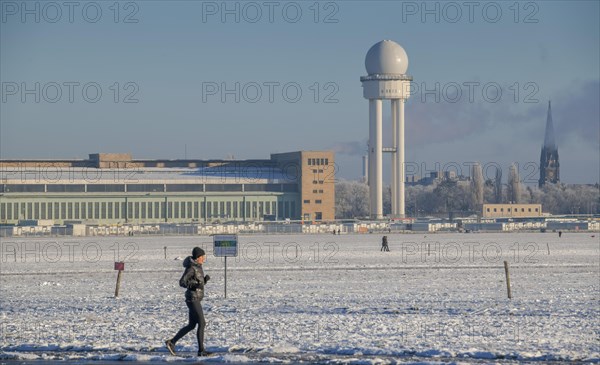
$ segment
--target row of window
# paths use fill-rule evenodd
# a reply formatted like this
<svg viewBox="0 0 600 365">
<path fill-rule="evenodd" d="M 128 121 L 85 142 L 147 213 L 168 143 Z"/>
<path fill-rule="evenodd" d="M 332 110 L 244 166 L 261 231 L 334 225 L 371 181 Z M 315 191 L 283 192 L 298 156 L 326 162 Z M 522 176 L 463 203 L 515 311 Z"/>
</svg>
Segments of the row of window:
<svg viewBox="0 0 600 365">
<path fill-rule="evenodd" d="M 315 204 L 322 204 L 322 200 L 315 200 Z M 310 204 L 310 200 L 303 200 L 303 203 L 306 204 Z"/>
<path fill-rule="evenodd" d="M 514 213 L 515 213 L 519 212 L 519 208 L 512 208 Z M 504 208 L 499 208 L 499 210 L 500 212 L 504 212 Z M 539 212 L 539 208 L 534 208 L 534 210 L 535 212 Z M 493 208 L 493 212 L 498 212 L 497 208 Z M 507 208 L 507 212 L 511 213 L 511 208 Z M 525 212 L 525 208 L 520 208 L 521 210 L 521 212 Z M 532 208 L 527 208 L 528 210 L 528 212 L 532 212 Z M 492 208 L 487 208 L 487 212 L 490 212 L 490 209 Z"/>
<path fill-rule="evenodd" d="M 309 158 L 308 161 L 308 165 L 310 166 L 329 165 L 329 161 L 328 158 Z"/>
<path fill-rule="evenodd" d="M 306 220 L 312 220 L 310 219 L 318 220 L 322 220 L 322 212 L 315 212 L 313 217 L 310 213 L 306 213 L 303 215 L 303 219 Z"/>
<path fill-rule="evenodd" d="M 105 192 L 240 192 L 244 191 L 249 192 L 298 192 L 298 184 L 0 184 L 0 192 L 25 193 L 69 193 L 86 192 L 90 193 Z"/>
<path fill-rule="evenodd" d="M 0 222 L 24 219 L 72 220 L 89 219 L 141 220 L 146 219 L 193 219 L 200 220 L 217 218 L 236 219 L 261 219 L 265 215 L 276 215 L 281 218 L 294 218 L 296 214 L 296 201 L 255 201 L 251 202 L 237 201 L 203 201 L 121 202 L 109 201 L 107 202 L 38 202 L 16 203 L 0 203 Z"/>
</svg>

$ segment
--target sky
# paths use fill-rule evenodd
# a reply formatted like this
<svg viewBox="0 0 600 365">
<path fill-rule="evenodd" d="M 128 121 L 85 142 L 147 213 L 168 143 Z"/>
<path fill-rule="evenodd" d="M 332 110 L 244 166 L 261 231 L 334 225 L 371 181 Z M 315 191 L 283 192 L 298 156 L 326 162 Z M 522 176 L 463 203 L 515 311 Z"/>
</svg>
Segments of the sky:
<svg viewBox="0 0 600 365">
<path fill-rule="evenodd" d="M 359 179 L 362 173 L 362 155 L 366 153 L 368 136 L 368 101 L 363 98 L 360 76 L 365 76 L 364 58 L 371 45 L 388 38 L 404 46 L 409 58 L 408 74 L 413 77 L 413 93 L 406 105 L 406 169 L 419 176 L 435 170 L 453 170 L 469 176 L 469 167 L 475 160 L 483 164 L 485 177 L 493 178 L 498 165 L 507 177 L 510 164 L 517 163 L 521 179 L 528 184 L 537 183 L 548 103 L 551 99 L 563 183 L 595 183 L 600 181 L 600 9 L 598 1 L 467 2 L 405 1 L 151 1 L 0 1 L 0 75 L 2 98 L 0 105 L 0 159 L 40 158 L 86 158 L 90 152 L 131 153 L 134 158 L 195 159 L 267 159 L 271 153 L 301 150 L 335 150 L 338 178 Z M 384 102 L 384 147 L 391 144 L 390 104 Z M 384 157 L 384 177 L 389 176 L 388 156 Z"/>
</svg>

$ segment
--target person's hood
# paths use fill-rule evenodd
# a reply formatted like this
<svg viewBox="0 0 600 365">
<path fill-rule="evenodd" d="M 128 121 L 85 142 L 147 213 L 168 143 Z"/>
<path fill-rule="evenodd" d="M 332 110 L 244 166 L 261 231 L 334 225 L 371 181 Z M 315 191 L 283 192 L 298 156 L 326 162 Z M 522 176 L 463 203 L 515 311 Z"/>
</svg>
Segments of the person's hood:
<svg viewBox="0 0 600 365">
<path fill-rule="evenodd" d="M 193 265 L 196 266 L 198 266 L 197 262 L 194 260 L 192 256 L 189 256 L 184 260 L 183 265 L 186 269 L 187 268 Z"/>
</svg>

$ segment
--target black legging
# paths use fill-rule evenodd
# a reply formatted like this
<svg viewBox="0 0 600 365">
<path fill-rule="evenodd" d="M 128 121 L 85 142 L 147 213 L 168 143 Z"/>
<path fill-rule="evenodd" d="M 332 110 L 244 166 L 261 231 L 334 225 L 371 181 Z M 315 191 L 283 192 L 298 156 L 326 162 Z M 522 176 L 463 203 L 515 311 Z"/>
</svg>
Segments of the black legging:
<svg viewBox="0 0 600 365">
<path fill-rule="evenodd" d="M 200 352 L 204 350 L 204 331 L 206 323 L 204 318 L 202 306 L 200 301 L 186 301 L 186 305 L 188 306 L 189 310 L 189 323 L 178 331 L 178 332 L 171 341 L 175 344 L 179 340 L 192 330 L 198 325 L 197 334 L 197 339 Z"/>
</svg>

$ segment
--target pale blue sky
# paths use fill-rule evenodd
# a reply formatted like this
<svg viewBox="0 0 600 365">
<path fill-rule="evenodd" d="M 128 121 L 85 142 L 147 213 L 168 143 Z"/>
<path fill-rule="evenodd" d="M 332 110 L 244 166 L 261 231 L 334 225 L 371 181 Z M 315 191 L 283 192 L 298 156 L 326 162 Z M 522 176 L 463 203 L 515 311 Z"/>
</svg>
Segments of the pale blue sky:
<svg viewBox="0 0 600 365">
<path fill-rule="evenodd" d="M 477 2 L 471 23 L 465 2 L 456 2 L 463 16 L 452 24 L 457 10 L 444 2 L 358 1 L 316 2 L 273 2 L 273 22 L 263 2 L 141 1 L 119 3 L 118 23 L 113 1 L 78 2 L 70 22 L 69 9 L 61 5 L 62 17 L 44 2 L 27 1 L 25 6 L 32 10 L 39 3 L 39 24 L 32 13 L 22 18 L 22 2 L 2 1 L 0 67 L 2 86 L 0 153 L 2 158 L 84 158 L 95 152 L 129 152 L 136 158 L 183 158 L 186 145 L 188 158 L 267 158 L 271 152 L 335 148 L 340 178 L 359 178 L 361 171 L 361 151 L 366 150 L 368 127 L 368 104 L 363 98 L 359 77 L 365 75 L 364 57 L 370 46 L 382 39 L 391 39 L 401 44 L 409 54 L 409 73 L 420 88 L 440 86 L 440 102 L 419 92 L 412 96 L 406 107 L 407 160 L 428 171 L 453 161 L 464 166 L 472 161 L 500 164 L 507 171 L 510 162 L 537 164 L 544 135 L 547 101 L 551 99 L 561 162 L 561 179 L 572 184 L 599 182 L 600 15 L 599 1 L 547 1 L 518 3 L 518 16 L 513 2 Z M 240 83 L 240 103 L 236 103 L 233 95 L 205 95 L 203 102 L 203 82 L 231 88 Z M 84 100 L 81 86 L 93 81 L 103 92 L 96 104 Z M 495 103 L 481 95 L 484 84 L 501 86 L 502 98 Z M 221 6 L 239 7 L 239 24 L 232 13 L 221 19 Z M 40 85 L 40 103 L 21 89 L 34 87 Z M 421 9 L 439 7 L 439 23 L 431 13 L 423 20 Z M 460 85 L 463 93 L 458 102 L 450 102 L 454 85 Z M 70 104 L 66 82 L 76 82 L 74 100 Z M 478 82 L 472 103 L 468 98 L 468 82 Z M 268 96 L 268 82 L 278 83 L 271 103 Z M 298 103 L 285 100 L 294 97 L 294 86 L 303 91 Z M 250 102 L 258 84 L 263 96 L 255 103 Z M 123 99 L 133 91 L 137 103 L 123 103 Z M 256 5 L 263 13 L 256 23 L 249 22 L 256 14 Z M 119 84 L 118 104 L 114 102 L 114 82 Z M 61 86 L 62 96 L 56 98 L 54 82 Z M 97 7 L 103 12 L 96 23 L 92 23 Z M 291 22 L 298 8 L 303 12 L 296 23 Z M 531 174 L 531 167 L 520 168 L 523 177 Z M 499 8 L 502 12 L 497 22 L 490 22 Z M 331 92 L 334 103 L 322 102 Z M 127 15 L 138 23 L 123 23 Z M 282 95 L 282 86 L 288 84 L 288 94 Z M 320 91 L 315 103 L 315 85 Z M 527 180 L 537 180 L 537 172 Z M 88 19 L 81 14 L 86 7 Z M 281 12 L 287 8 L 287 20 Z"/>
</svg>

